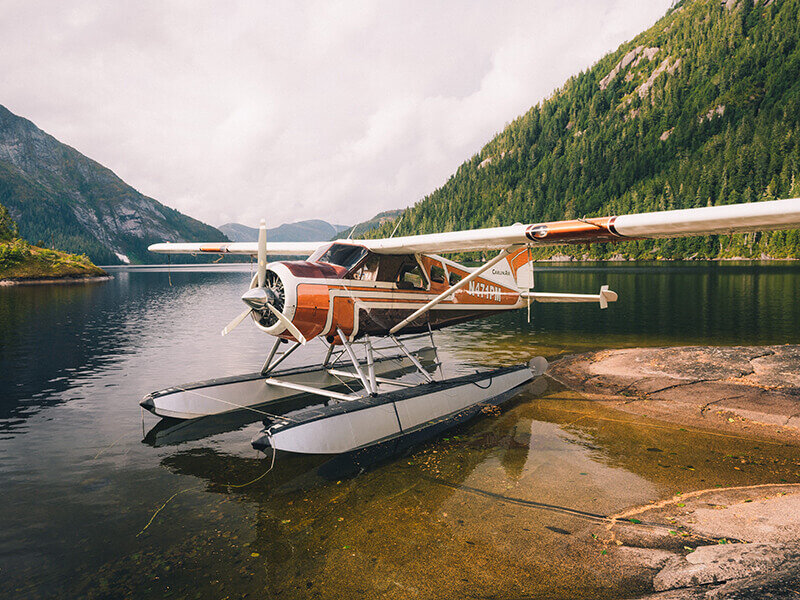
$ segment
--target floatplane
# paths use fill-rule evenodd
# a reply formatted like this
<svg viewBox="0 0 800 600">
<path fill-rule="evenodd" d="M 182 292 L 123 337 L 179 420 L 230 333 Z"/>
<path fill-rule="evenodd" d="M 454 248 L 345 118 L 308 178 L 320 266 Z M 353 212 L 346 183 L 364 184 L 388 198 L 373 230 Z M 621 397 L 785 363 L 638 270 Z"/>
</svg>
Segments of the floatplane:
<svg viewBox="0 0 800 600">
<path fill-rule="evenodd" d="M 338 454 L 363 449 L 449 423 L 457 423 L 509 399 L 546 370 L 548 361 L 539 356 L 528 363 L 445 378 L 432 333 L 439 329 L 506 311 L 529 307 L 532 302 L 593 302 L 603 309 L 618 296 L 605 285 L 595 294 L 535 292 L 531 248 L 567 244 L 613 243 L 618 241 L 800 228 L 800 198 L 752 203 L 581 219 L 379 239 L 305 243 L 268 243 L 265 222 L 261 221 L 257 243 L 161 243 L 150 246 L 150 252 L 168 253 L 248 255 L 257 258 L 256 272 L 241 299 L 247 307 L 221 331 L 224 336 L 250 316 L 256 327 L 275 339 L 260 372 L 175 386 L 148 394 L 140 405 L 158 416 L 189 420 L 250 409 L 264 418 L 264 428 L 252 441 L 254 448 L 314 454 Z M 278 370 L 280 363 L 314 339 L 327 346 L 322 364 Z M 446 258 L 441 254 L 473 251 L 498 251 L 491 259 L 474 269 Z M 307 256 L 305 260 L 267 262 L 270 255 Z M 414 338 L 428 344 L 413 351 L 407 344 Z"/>
</svg>

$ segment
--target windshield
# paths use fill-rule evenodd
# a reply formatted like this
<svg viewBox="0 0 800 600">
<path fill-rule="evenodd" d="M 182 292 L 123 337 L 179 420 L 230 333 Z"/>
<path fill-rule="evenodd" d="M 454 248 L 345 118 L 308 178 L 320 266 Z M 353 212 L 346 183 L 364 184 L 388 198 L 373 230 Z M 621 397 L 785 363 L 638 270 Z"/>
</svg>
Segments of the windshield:
<svg viewBox="0 0 800 600">
<path fill-rule="evenodd" d="M 338 244 L 334 243 L 319 257 L 312 256 L 309 260 L 317 262 L 323 262 L 344 267 L 349 271 L 359 263 L 364 257 L 368 253 L 367 249 L 362 246 L 347 244 Z"/>
</svg>

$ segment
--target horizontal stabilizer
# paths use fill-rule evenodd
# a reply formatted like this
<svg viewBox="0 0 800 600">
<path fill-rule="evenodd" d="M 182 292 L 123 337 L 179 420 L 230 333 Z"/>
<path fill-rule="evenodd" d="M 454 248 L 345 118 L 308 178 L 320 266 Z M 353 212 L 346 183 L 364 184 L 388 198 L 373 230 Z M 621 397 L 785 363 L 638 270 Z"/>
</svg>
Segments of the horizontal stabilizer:
<svg viewBox="0 0 800 600">
<path fill-rule="evenodd" d="M 617 293 L 610 290 L 608 285 L 603 285 L 598 294 L 579 294 L 559 293 L 537 292 L 522 292 L 520 297 L 532 299 L 538 302 L 553 303 L 575 303 L 598 302 L 601 309 L 607 308 L 609 302 L 615 302 L 618 298 Z"/>
</svg>

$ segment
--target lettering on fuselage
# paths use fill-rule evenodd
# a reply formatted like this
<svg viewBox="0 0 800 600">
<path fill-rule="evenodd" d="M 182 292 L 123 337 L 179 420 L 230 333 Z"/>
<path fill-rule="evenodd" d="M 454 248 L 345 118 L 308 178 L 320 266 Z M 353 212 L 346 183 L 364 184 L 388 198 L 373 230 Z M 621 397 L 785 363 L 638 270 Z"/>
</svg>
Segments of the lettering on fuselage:
<svg viewBox="0 0 800 600">
<path fill-rule="evenodd" d="M 475 296 L 490 299 L 501 303 L 501 288 L 497 286 L 489 285 L 480 282 L 470 281 L 468 288 L 468 293 Z"/>
</svg>

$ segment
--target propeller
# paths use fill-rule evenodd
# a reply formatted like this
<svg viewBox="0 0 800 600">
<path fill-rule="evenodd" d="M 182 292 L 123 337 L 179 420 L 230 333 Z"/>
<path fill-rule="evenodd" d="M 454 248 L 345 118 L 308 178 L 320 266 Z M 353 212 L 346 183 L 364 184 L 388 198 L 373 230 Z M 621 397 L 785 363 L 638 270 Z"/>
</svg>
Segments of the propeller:
<svg viewBox="0 0 800 600">
<path fill-rule="evenodd" d="M 248 309 L 242 313 L 235 318 L 222 330 L 221 335 L 225 336 L 238 326 L 246 317 L 250 315 L 253 309 Z"/>
<path fill-rule="evenodd" d="M 258 287 L 262 288 L 265 286 L 267 257 L 266 252 L 266 223 L 263 218 L 260 222 L 258 240 L 258 260 L 257 269 Z"/>
<path fill-rule="evenodd" d="M 271 311 L 286 328 L 302 345 L 305 345 L 307 341 L 303 335 L 292 322 L 283 315 L 283 314 L 270 304 L 266 304 L 267 308 Z"/>
<path fill-rule="evenodd" d="M 266 221 L 262 219 L 259 227 L 257 272 L 251 283 L 251 288 L 242 296 L 242 300 L 250 307 L 231 321 L 221 332 L 224 337 L 234 329 L 248 316 L 255 311 L 263 314 L 265 309 L 270 311 L 277 319 L 301 344 L 305 345 L 307 340 L 295 325 L 288 319 L 274 305 L 277 300 L 275 292 L 266 286 L 267 257 L 266 236 Z"/>
</svg>

